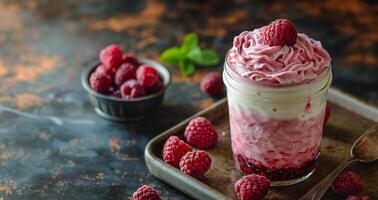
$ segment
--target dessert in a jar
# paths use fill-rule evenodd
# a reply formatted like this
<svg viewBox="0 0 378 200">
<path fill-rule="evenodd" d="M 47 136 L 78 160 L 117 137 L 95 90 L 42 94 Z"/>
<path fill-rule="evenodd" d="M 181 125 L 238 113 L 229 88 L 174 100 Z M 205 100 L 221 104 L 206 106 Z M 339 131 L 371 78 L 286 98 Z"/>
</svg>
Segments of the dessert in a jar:
<svg viewBox="0 0 378 200">
<path fill-rule="evenodd" d="M 316 161 L 319 155 L 323 129 L 325 110 L 327 99 L 327 91 L 332 81 L 331 64 L 331 58 L 320 42 L 315 40 L 304 34 L 297 33 L 295 27 L 289 20 L 279 19 L 266 26 L 250 31 L 245 31 L 234 38 L 233 46 L 227 54 L 224 66 L 223 78 L 227 88 L 230 122 L 232 149 L 236 166 L 242 174 L 258 174 L 266 176 L 271 181 L 271 185 L 289 185 L 302 181 L 311 175 L 315 169 Z"/>
</svg>

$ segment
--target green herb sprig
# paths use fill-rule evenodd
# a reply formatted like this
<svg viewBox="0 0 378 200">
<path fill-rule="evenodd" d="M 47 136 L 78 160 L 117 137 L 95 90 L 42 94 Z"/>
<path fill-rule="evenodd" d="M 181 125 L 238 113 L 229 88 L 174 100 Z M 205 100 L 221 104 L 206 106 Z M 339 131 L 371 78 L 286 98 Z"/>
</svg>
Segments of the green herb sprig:
<svg viewBox="0 0 378 200">
<path fill-rule="evenodd" d="M 196 66 L 210 67 L 218 64 L 220 60 L 218 54 L 214 50 L 208 49 L 201 49 L 199 46 L 198 34 L 194 33 L 190 33 L 185 36 L 183 41 L 180 47 L 172 47 L 165 50 L 160 56 L 161 61 L 167 64 L 174 65 L 178 64 L 181 72 L 184 76 L 191 76 L 195 71 Z"/>
</svg>

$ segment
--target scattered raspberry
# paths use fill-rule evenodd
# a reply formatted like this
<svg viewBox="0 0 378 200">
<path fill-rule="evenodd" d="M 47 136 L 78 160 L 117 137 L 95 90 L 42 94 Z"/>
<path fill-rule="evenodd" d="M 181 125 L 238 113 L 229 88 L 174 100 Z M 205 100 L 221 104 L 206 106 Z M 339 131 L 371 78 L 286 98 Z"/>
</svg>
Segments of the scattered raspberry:
<svg viewBox="0 0 378 200">
<path fill-rule="evenodd" d="M 243 200 L 258 200 L 263 199 L 263 198 L 267 193 L 269 189 L 270 181 L 265 177 L 260 175 L 252 174 L 243 177 L 236 182 L 235 185 L 235 191 L 237 194 L 238 199 Z"/>
<path fill-rule="evenodd" d="M 348 196 L 346 200 L 370 200 L 370 197 L 368 196 Z"/>
<path fill-rule="evenodd" d="M 209 148 L 215 145 L 218 139 L 218 134 L 214 127 L 211 123 L 210 121 L 203 117 L 198 117 L 191 120 L 185 130 L 184 135 L 188 143 L 195 146 L 199 148 Z"/>
<path fill-rule="evenodd" d="M 191 176 L 196 177 L 200 177 L 204 175 L 209 169 L 211 165 L 211 159 L 207 152 L 200 150 L 195 150 L 187 153 L 182 157 L 179 164 L 180 168 L 181 171 Z"/>
<path fill-rule="evenodd" d="M 109 89 L 112 85 L 113 82 L 112 77 L 104 73 L 100 72 L 93 72 L 90 76 L 89 82 L 92 89 L 97 92 L 104 94 L 105 94 L 109 93 Z"/>
<path fill-rule="evenodd" d="M 327 123 L 330 117 L 331 113 L 331 107 L 329 103 L 328 102 L 325 109 L 325 113 L 324 124 L 328 124 Z"/>
<path fill-rule="evenodd" d="M 120 89 L 122 98 L 127 99 L 132 99 L 144 96 L 145 95 L 145 91 L 143 87 L 140 83 L 135 80 L 131 79 L 133 80 L 129 80 L 122 84 L 121 88 Z"/>
<path fill-rule="evenodd" d="M 206 74 L 202 80 L 201 83 L 201 89 L 206 93 L 212 96 L 217 96 L 223 93 L 224 87 L 223 81 L 221 75 L 217 72 L 211 72 L 207 74 Z"/>
<path fill-rule="evenodd" d="M 144 64 L 146 65 L 141 65 L 138 69 L 136 73 L 137 80 L 146 88 L 150 88 L 154 86 L 158 81 L 159 79 L 159 75 L 157 71 L 152 67 L 148 65 Z"/>
<path fill-rule="evenodd" d="M 132 79 L 136 79 L 136 76 L 137 66 L 129 63 L 123 63 L 117 70 L 115 76 L 115 84 L 119 86 L 123 84 L 126 81 Z"/>
<path fill-rule="evenodd" d="M 265 45 L 274 46 L 285 46 L 283 45 L 293 46 L 296 42 L 297 38 L 297 34 L 296 30 L 294 26 L 289 20 L 283 19 L 277 19 L 261 30 L 261 33 L 263 38 L 263 42 Z"/>
<path fill-rule="evenodd" d="M 105 67 L 105 68 L 109 68 L 116 69 L 123 63 L 122 56 L 123 53 L 120 47 L 114 44 L 108 46 L 102 50 L 101 51 L 99 55 L 99 58 L 101 62 Z"/>
<path fill-rule="evenodd" d="M 123 63 L 130 63 L 137 67 L 139 66 L 139 64 L 135 56 L 133 55 L 135 54 L 129 53 L 124 53 L 122 57 Z"/>
<path fill-rule="evenodd" d="M 107 68 L 103 65 L 102 64 L 98 66 L 97 65 L 95 72 L 108 74 L 109 76 L 114 77 L 115 73 L 115 69 L 111 68 Z"/>
<path fill-rule="evenodd" d="M 340 195 L 340 196 L 357 195 L 363 190 L 363 182 L 359 176 L 355 173 L 351 171 L 347 171 L 343 172 L 336 178 L 332 184 L 331 188 L 334 193 Z"/>
<path fill-rule="evenodd" d="M 159 192 L 150 186 L 146 185 L 144 185 L 136 190 L 133 194 L 133 199 L 136 200 L 161 200 Z"/>
<path fill-rule="evenodd" d="M 163 160 L 169 164 L 170 164 L 176 167 L 179 167 L 180 160 L 187 152 L 192 151 L 192 147 L 187 144 L 176 136 L 170 136 L 164 145 L 163 150 Z"/>
</svg>

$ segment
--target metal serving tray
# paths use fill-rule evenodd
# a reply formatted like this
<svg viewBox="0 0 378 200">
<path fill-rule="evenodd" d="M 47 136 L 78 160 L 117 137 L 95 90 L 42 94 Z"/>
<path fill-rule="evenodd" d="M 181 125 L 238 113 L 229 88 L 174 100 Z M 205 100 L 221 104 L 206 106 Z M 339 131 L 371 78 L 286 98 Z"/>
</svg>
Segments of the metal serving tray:
<svg viewBox="0 0 378 200">
<path fill-rule="evenodd" d="M 234 167 L 232 156 L 230 143 L 229 120 L 227 103 L 227 99 L 222 99 L 208 108 L 194 115 L 154 138 L 148 143 L 145 149 L 145 161 L 151 173 L 158 178 L 166 182 L 179 190 L 196 199 L 211 200 L 236 199 L 234 191 L 234 184 L 241 176 Z M 316 170 L 312 176 L 305 181 L 292 186 L 280 187 L 271 187 L 265 199 L 275 199 L 290 200 L 297 199 L 304 194 L 324 177 L 344 159 L 346 159 L 351 145 L 363 131 L 373 124 L 378 122 L 378 109 L 372 106 L 363 103 L 353 97 L 343 93 L 337 89 L 331 88 L 328 95 L 332 108 L 332 112 L 330 120 L 325 128 L 321 148 L 321 153 Z M 200 179 L 193 178 L 183 173 L 178 169 L 165 163 L 161 158 L 162 148 L 166 139 L 172 135 L 183 136 L 183 132 L 188 122 L 193 118 L 199 116 L 203 116 L 212 121 L 220 135 L 218 145 L 208 151 L 212 159 L 212 165 L 209 171 L 204 178 Z M 368 164 L 355 164 L 349 167 L 361 176 L 365 183 L 364 194 L 369 195 L 371 199 L 378 199 L 378 162 Z M 327 192 L 323 199 L 340 199 L 329 192 Z"/>
</svg>

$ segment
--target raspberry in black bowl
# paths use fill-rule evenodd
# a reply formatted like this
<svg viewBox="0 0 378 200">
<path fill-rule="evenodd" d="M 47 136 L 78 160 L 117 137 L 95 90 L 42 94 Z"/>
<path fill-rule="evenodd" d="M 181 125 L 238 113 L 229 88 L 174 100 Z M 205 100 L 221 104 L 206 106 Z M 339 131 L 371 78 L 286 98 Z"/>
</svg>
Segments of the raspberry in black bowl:
<svg viewBox="0 0 378 200">
<path fill-rule="evenodd" d="M 117 121 L 129 121 L 142 119 L 157 109 L 163 100 L 165 89 L 169 84 L 170 80 L 170 75 L 167 69 L 160 64 L 150 59 L 135 56 L 131 53 L 123 52 L 119 46 L 115 45 L 109 45 L 100 52 L 99 57 L 100 63 L 91 66 L 82 73 L 82 84 L 85 90 L 88 92 L 90 101 L 98 114 L 105 118 Z"/>
</svg>

